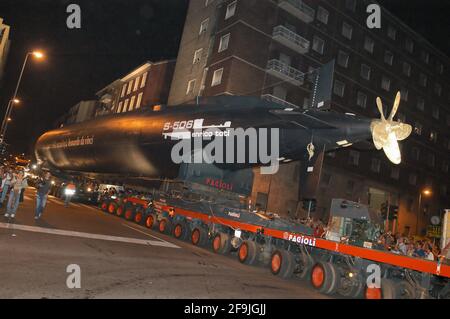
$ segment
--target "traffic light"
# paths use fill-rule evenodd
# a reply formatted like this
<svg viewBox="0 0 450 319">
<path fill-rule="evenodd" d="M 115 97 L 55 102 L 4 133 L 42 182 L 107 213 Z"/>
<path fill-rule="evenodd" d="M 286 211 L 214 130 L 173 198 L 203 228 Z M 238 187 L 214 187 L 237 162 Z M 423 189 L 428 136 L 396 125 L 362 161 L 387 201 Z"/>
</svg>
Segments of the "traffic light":
<svg viewBox="0 0 450 319">
<path fill-rule="evenodd" d="M 387 203 L 385 202 L 384 201 L 381 205 L 380 209 L 381 213 L 381 216 L 383 220 L 386 220 L 387 216 Z"/>
<path fill-rule="evenodd" d="M 302 206 L 304 210 L 311 212 L 315 212 L 317 203 L 316 199 L 303 199 L 303 203 Z"/>
<path fill-rule="evenodd" d="M 389 220 L 393 220 L 398 219 L 398 215 L 399 207 L 395 205 L 390 205 L 390 209 Z"/>
</svg>

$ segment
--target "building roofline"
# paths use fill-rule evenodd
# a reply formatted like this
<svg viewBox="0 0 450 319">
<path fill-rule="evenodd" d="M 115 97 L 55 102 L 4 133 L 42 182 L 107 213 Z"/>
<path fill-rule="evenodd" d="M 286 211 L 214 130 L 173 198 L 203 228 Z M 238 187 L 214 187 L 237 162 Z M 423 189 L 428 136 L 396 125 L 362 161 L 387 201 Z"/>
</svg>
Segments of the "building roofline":
<svg viewBox="0 0 450 319">
<path fill-rule="evenodd" d="M 171 60 L 162 60 L 157 62 L 147 61 L 141 65 L 136 68 L 132 71 L 120 79 L 121 81 L 125 82 L 136 76 L 138 74 L 143 72 L 149 68 L 154 65 L 159 65 L 169 63 L 177 60 L 173 59 Z"/>
</svg>

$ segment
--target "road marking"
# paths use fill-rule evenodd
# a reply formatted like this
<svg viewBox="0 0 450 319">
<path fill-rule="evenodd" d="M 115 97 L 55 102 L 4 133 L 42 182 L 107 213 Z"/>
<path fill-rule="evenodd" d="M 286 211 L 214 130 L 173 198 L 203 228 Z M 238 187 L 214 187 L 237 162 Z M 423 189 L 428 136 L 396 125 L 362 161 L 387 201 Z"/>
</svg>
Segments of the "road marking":
<svg viewBox="0 0 450 319">
<path fill-rule="evenodd" d="M 144 240 L 135 238 L 131 238 L 114 236 L 88 233 L 73 231 L 55 229 L 51 229 L 42 227 L 31 226 L 14 224 L 6 223 L 0 223 L 0 228 L 27 231 L 31 232 L 73 237 L 92 239 L 111 241 L 128 243 L 146 245 L 158 246 L 172 248 L 180 248 L 180 247 L 168 242 L 164 241 Z"/>
<path fill-rule="evenodd" d="M 122 223 L 122 225 L 129 228 L 146 235 L 153 238 L 160 240 L 166 243 L 171 244 L 171 243 L 164 240 L 156 236 L 154 236 L 139 229 L 126 224 L 127 223 Z"/>
</svg>

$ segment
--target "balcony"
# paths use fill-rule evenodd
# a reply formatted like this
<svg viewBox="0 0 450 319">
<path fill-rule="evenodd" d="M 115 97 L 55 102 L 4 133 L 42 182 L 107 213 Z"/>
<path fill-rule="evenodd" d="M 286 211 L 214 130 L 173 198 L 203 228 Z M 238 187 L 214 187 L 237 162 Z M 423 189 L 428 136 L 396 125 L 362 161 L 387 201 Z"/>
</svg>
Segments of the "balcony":
<svg viewBox="0 0 450 319">
<path fill-rule="evenodd" d="M 284 63 L 279 60 L 275 59 L 268 61 L 267 68 L 267 72 L 272 75 L 281 79 L 294 85 L 301 86 L 304 82 L 304 77 L 305 77 L 304 73 Z"/>
<path fill-rule="evenodd" d="M 280 0 L 278 4 L 278 6 L 286 11 L 291 14 L 295 16 L 306 23 L 309 23 L 313 21 L 315 16 L 315 10 L 305 4 L 304 4 L 302 0 Z"/>
<path fill-rule="evenodd" d="M 310 47 L 310 42 L 296 33 L 281 25 L 276 27 L 275 27 L 273 31 L 272 38 L 276 41 L 284 45 L 301 54 L 304 54 L 308 52 Z"/>
<path fill-rule="evenodd" d="M 281 105 L 287 108 L 299 109 L 299 106 L 296 105 L 288 102 L 282 99 L 270 94 L 265 94 L 261 96 L 262 99 Z"/>
</svg>

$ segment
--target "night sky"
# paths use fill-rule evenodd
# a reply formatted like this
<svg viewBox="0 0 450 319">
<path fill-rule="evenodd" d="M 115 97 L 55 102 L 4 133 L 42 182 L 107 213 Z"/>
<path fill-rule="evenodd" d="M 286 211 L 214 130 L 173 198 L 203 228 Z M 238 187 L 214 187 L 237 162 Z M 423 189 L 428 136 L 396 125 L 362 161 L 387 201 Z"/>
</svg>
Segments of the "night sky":
<svg viewBox="0 0 450 319">
<path fill-rule="evenodd" d="M 0 87 L 0 108 L 2 117 L 7 103 L 11 97 L 26 52 L 38 48 L 46 52 L 47 58 L 42 62 L 29 61 L 18 96 L 22 102 L 12 114 L 13 121 L 8 128 L 7 140 L 11 145 L 11 151 L 32 153 L 34 142 L 39 135 L 52 127 L 56 119 L 81 100 L 92 99 L 97 91 L 147 60 L 158 60 L 176 57 L 186 14 L 188 0 L 15 0 L 0 0 L 0 15 L 11 28 L 11 46 L 4 79 Z M 450 51 L 450 33 L 448 19 L 450 12 L 450 0 L 385 0 L 379 2 L 386 5 L 391 11 L 448 55 Z M 66 27 L 66 6 L 74 2 L 82 7 L 82 28 L 71 30 Z"/>
</svg>

